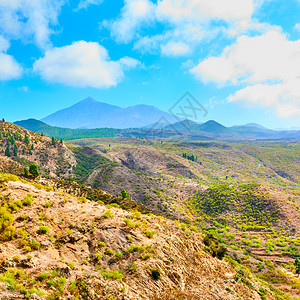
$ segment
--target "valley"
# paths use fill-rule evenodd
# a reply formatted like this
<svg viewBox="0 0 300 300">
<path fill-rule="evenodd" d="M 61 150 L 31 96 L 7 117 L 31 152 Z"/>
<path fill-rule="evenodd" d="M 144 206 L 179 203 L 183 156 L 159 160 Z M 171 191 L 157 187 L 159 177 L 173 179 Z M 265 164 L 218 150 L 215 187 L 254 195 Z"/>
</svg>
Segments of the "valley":
<svg viewBox="0 0 300 300">
<path fill-rule="evenodd" d="M 299 195 L 300 145 L 294 142 L 284 141 L 182 141 L 154 140 L 120 137 L 79 139 L 68 142 L 40 135 L 6 122 L 1 122 L 2 141 L 1 146 L 1 164 L 2 172 L 9 172 L 24 177 L 24 167 L 34 163 L 38 165 L 42 174 L 39 178 L 40 188 L 67 193 L 80 198 L 100 202 L 109 206 L 106 211 L 114 211 L 113 215 L 117 214 L 114 207 L 119 207 L 126 210 L 136 210 L 162 220 L 168 220 L 186 236 L 199 232 L 205 246 L 201 246 L 205 254 L 215 256 L 215 241 L 226 247 L 230 264 L 251 272 L 256 279 L 264 281 L 271 294 L 276 294 L 277 299 L 295 299 L 300 296 L 299 280 L 295 274 L 294 261 L 300 254 L 299 229 L 300 199 Z M 126 212 L 123 219 L 129 219 L 124 223 L 131 228 L 153 232 L 160 222 L 154 221 L 152 229 L 142 229 L 144 225 L 133 225 L 140 217 L 126 217 Z M 78 211 L 85 211 L 84 215 L 92 222 L 93 214 L 84 203 L 85 207 L 75 209 L 76 213 L 72 222 L 83 223 Z M 114 265 L 111 260 L 103 269 L 126 270 L 124 265 Z M 114 252 L 123 252 L 126 247 L 120 248 L 112 246 Z M 93 255 L 90 251 L 87 261 L 89 266 Z M 76 256 L 76 260 L 82 269 L 82 259 Z M 59 204 L 53 213 L 62 214 L 58 209 L 63 204 Z M 60 234 L 64 236 L 66 229 L 60 226 Z M 130 280 L 124 271 L 124 280 L 129 284 Z M 10 158 L 6 155 L 9 140 Z M 35 198 L 39 199 L 39 192 L 35 190 Z M 51 195 L 49 203 L 57 201 Z M 183 292 L 180 297 L 192 297 Z M 160 237 L 160 242 L 156 241 L 160 246 L 164 237 Z M 267 298 L 264 293 L 260 299 L 273 299 Z M 113 287 L 113 293 L 121 297 Z M 229 287 L 224 290 L 238 290 Z M 72 206 L 77 201 L 72 198 Z M 14 251 L 20 256 L 23 252 Z M 7 194 L 18 193 L 13 190 Z M 104 206 L 99 211 L 105 212 Z M 167 268 L 160 266 L 159 270 Z M 226 299 L 232 299 L 227 294 Z M 87 274 L 93 273 L 90 269 Z"/>
</svg>

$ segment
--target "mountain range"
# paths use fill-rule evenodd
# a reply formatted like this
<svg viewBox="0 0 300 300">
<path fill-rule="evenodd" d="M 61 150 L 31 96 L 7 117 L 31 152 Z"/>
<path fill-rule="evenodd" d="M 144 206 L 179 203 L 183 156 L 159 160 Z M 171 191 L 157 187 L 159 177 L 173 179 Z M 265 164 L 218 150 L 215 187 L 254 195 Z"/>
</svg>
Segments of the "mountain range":
<svg viewBox="0 0 300 300">
<path fill-rule="evenodd" d="M 172 139 L 179 135 L 183 135 L 186 140 L 196 140 L 207 139 L 211 140 L 268 139 L 277 140 L 281 139 L 288 140 L 300 140 L 300 131 L 294 130 L 272 130 L 255 123 L 250 123 L 243 125 L 236 125 L 227 127 L 213 120 L 202 123 L 198 123 L 190 120 L 180 120 L 172 115 L 153 106 L 145 105 L 137 105 L 124 108 L 96 101 L 89 97 L 70 107 L 56 112 L 40 120 L 31 119 L 15 122 L 17 125 L 38 133 L 43 133 L 48 136 L 53 136 L 60 139 L 69 140 L 86 138 L 109 137 L 121 136 L 126 137 L 133 137 L 158 138 L 156 137 Z"/>
<path fill-rule="evenodd" d="M 137 105 L 124 108 L 96 101 L 95 99 L 89 97 L 68 108 L 56 112 L 40 120 L 52 126 L 75 129 L 84 128 L 82 129 L 103 128 L 116 128 L 120 129 L 129 128 L 140 128 L 156 122 L 159 120 L 164 118 L 175 122 L 174 116 L 159 109 L 153 106 L 147 105 Z"/>
</svg>

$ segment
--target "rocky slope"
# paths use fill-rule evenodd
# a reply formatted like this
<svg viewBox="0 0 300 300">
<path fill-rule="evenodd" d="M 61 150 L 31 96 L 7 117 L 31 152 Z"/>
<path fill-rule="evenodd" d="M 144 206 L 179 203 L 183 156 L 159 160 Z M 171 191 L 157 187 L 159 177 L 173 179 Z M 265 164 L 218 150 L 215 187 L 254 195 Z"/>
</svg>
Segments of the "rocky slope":
<svg viewBox="0 0 300 300">
<path fill-rule="evenodd" d="M 0 299 L 175 299 L 276 299 L 272 292 L 261 282 L 257 281 L 247 270 L 237 263 L 211 257 L 203 243 L 203 235 L 194 228 L 153 215 L 143 215 L 138 212 L 122 210 L 115 205 L 108 207 L 100 203 L 91 202 L 82 197 L 77 198 L 62 191 L 56 191 L 46 186 L 35 186 L 14 176 L 1 174 L 0 207 L 2 213 L 0 218 L 1 226 Z"/>
</svg>

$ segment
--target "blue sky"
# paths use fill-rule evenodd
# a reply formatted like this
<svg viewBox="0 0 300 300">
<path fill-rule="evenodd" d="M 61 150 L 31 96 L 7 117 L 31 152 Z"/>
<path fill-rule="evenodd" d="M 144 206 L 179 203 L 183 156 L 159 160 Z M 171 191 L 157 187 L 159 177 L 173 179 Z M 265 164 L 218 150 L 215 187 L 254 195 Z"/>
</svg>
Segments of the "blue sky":
<svg viewBox="0 0 300 300">
<path fill-rule="evenodd" d="M 271 128 L 280 128 L 300 127 L 300 1 L 254 0 L 124 0 L 77 0 L 0 0 L 0 93 L 1 115 L 10 121 L 32 118 L 39 119 L 90 96 L 99 101 L 125 107 L 137 104 L 150 104 L 167 111 L 187 90 L 208 109 L 208 114 L 202 121 L 213 119 L 226 125 L 256 122 Z"/>
</svg>

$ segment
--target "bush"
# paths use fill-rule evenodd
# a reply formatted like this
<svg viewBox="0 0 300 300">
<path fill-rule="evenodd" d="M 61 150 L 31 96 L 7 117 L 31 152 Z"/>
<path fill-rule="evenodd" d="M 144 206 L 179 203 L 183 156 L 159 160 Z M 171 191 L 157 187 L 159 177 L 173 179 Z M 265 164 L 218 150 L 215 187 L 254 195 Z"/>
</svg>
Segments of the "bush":
<svg viewBox="0 0 300 300">
<path fill-rule="evenodd" d="M 104 253 L 107 255 L 111 256 L 115 255 L 115 252 L 114 251 L 110 249 L 106 249 Z"/>
<path fill-rule="evenodd" d="M 2 206 L 1 208 L 0 206 L 0 232 L 4 230 L 5 230 L 6 227 L 10 226 L 13 221 L 13 216 L 10 212 L 10 210 L 6 207 Z"/>
<path fill-rule="evenodd" d="M 47 208 L 51 207 L 52 206 L 50 202 L 46 201 L 48 202 L 45 202 L 44 206 Z"/>
<path fill-rule="evenodd" d="M 102 269 L 101 268 L 100 272 L 103 277 L 111 279 L 118 280 L 121 282 L 122 282 L 123 276 L 123 271 L 121 268 L 119 271 L 115 270 L 110 270 L 106 271 Z"/>
<path fill-rule="evenodd" d="M 48 274 L 46 273 L 41 273 L 37 275 L 37 280 L 42 281 L 48 278 Z"/>
<path fill-rule="evenodd" d="M 152 238 L 155 232 L 151 230 L 147 230 L 144 232 L 145 234 L 148 238 Z"/>
<path fill-rule="evenodd" d="M 20 260 L 20 256 L 19 255 L 15 255 L 14 257 L 13 255 L 13 261 L 15 262 L 19 262 Z"/>
<path fill-rule="evenodd" d="M 38 250 L 40 247 L 40 243 L 38 241 L 32 240 L 30 242 L 30 247 L 35 250 Z"/>
<path fill-rule="evenodd" d="M 37 232 L 37 233 L 41 234 L 45 234 L 49 233 L 49 227 L 47 226 L 40 226 L 40 227 Z"/>
<path fill-rule="evenodd" d="M 37 178 L 39 175 L 40 174 L 38 170 L 38 166 L 35 164 L 31 164 L 29 168 L 29 173 L 31 174 L 33 178 Z"/>
<path fill-rule="evenodd" d="M 152 269 L 151 272 L 151 277 L 155 280 L 159 280 L 160 279 L 160 275 L 161 275 L 159 270 L 157 269 Z"/>
<path fill-rule="evenodd" d="M 34 198 L 30 196 L 26 196 L 25 198 L 24 196 L 23 204 L 26 206 L 30 206 L 34 200 Z"/>
<path fill-rule="evenodd" d="M 110 209 L 106 211 L 103 215 L 104 218 L 110 218 L 114 217 L 114 214 Z"/>
<path fill-rule="evenodd" d="M 106 247 L 106 244 L 103 242 L 99 242 L 99 246 L 102 247 Z"/>
</svg>

